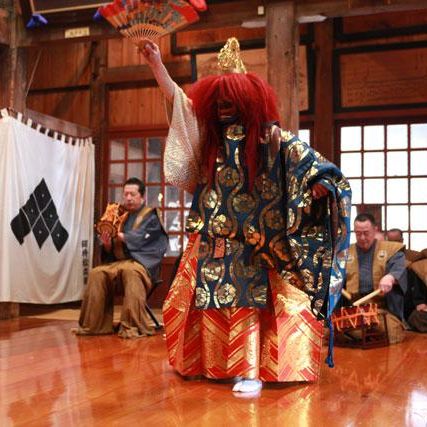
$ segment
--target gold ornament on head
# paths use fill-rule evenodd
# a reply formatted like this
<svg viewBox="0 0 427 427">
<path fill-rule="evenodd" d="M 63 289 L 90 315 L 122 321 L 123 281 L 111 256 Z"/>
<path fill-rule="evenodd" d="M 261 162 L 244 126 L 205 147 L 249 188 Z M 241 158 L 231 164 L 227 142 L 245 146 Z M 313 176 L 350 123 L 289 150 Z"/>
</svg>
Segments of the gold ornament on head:
<svg viewBox="0 0 427 427">
<path fill-rule="evenodd" d="M 240 46 L 238 40 L 234 37 L 230 37 L 227 41 L 223 48 L 220 51 L 218 55 L 218 66 L 222 72 L 229 73 L 246 73 L 246 68 L 240 56 Z"/>
</svg>

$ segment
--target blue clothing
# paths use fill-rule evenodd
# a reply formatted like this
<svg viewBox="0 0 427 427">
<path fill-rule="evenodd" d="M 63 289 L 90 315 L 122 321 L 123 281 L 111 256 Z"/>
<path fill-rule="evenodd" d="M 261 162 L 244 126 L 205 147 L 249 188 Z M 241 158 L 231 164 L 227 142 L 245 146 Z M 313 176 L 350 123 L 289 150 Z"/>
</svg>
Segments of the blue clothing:
<svg viewBox="0 0 427 427">
<path fill-rule="evenodd" d="M 141 222 L 134 227 L 136 221 L 138 221 L 141 214 L 145 208 L 144 204 L 137 212 L 130 213 L 123 226 L 124 238 L 123 250 L 125 259 L 132 258 L 144 266 L 149 272 L 152 277 L 157 277 L 160 265 L 168 246 L 168 237 L 161 223 L 156 209 L 152 209 L 144 215 Z M 104 261 L 109 262 L 117 261 L 119 259 L 112 253 L 104 253 Z"/>
<path fill-rule="evenodd" d="M 243 158 L 245 139 L 245 133 L 242 126 L 234 124 L 224 128 L 224 145 L 218 154 L 214 182 L 210 187 L 207 179 L 197 185 L 187 223 L 187 231 L 201 233 L 196 283 L 196 307 L 201 309 L 231 307 L 266 307 L 269 287 L 268 269 L 276 269 L 285 279 L 287 272 L 293 272 L 294 284 L 310 296 L 313 311 L 319 316 L 329 316 L 340 296 L 346 255 L 349 243 L 350 188 L 339 170 L 291 133 L 282 131 L 280 140 L 276 142 L 271 138 L 260 144 L 260 156 L 259 169 L 253 188 L 249 188 L 247 172 Z M 317 201 L 312 199 L 311 184 L 320 182 L 329 189 L 329 196 Z"/>
</svg>

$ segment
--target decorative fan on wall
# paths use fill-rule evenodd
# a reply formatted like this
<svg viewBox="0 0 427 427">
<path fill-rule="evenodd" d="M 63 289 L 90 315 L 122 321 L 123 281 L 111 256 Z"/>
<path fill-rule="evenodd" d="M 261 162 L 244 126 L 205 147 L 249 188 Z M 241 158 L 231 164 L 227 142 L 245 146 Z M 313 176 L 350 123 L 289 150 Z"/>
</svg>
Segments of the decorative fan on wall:
<svg viewBox="0 0 427 427">
<path fill-rule="evenodd" d="M 103 16 L 106 20 L 124 36 L 130 39 L 139 47 L 144 40 L 156 41 L 161 37 L 165 35 L 178 30 L 199 20 L 198 11 L 206 10 L 207 6 L 204 0 L 192 0 L 188 2 L 183 0 L 114 0 L 113 2 L 99 8 L 98 13 Z"/>
</svg>

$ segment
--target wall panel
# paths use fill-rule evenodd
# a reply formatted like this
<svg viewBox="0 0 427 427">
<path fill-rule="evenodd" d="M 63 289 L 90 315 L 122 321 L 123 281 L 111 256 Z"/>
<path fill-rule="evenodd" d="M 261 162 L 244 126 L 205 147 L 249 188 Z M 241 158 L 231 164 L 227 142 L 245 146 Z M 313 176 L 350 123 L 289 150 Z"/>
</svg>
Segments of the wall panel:
<svg viewBox="0 0 427 427">
<path fill-rule="evenodd" d="M 35 69 L 33 80 L 29 89 L 38 89 L 53 88 L 85 85 L 89 84 L 90 74 L 90 43 L 71 43 L 66 45 L 54 45 L 43 48 L 33 48 L 29 49 L 28 75 L 28 80 Z M 40 60 L 36 62 L 40 52 Z"/>
<path fill-rule="evenodd" d="M 33 110 L 61 119 L 77 124 L 88 127 L 90 126 L 89 113 L 89 104 L 90 102 L 88 90 L 76 90 L 74 91 L 67 91 L 43 93 L 30 93 L 27 99 L 27 107 Z"/>
</svg>

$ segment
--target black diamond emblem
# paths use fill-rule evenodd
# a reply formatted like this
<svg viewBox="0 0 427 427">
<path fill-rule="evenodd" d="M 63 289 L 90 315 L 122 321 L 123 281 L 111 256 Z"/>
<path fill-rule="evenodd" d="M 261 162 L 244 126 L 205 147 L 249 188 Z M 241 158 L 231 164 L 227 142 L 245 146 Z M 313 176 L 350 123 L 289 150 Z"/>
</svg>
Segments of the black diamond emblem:
<svg viewBox="0 0 427 427">
<path fill-rule="evenodd" d="M 43 178 L 40 183 L 36 188 L 33 193 L 37 202 L 40 211 L 43 211 L 48 204 L 51 200 L 51 195 Z"/>
<path fill-rule="evenodd" d="M 45 242 L 49 235 L 49 231 L 44 222 L 42 218 L 40 218 L 36 223 L 33 228 L 33 233 L 40 248 L 41 248 L 44 242 Z"/>
<path fill-rule="evenodd" d="M 55 247 L 59 253 L 68 239 L 69 235 L 67 231 L 62 225 L 59 219 L 57 211 L 48 188 L 44 179 L 42 179 L 33 192 L 26 203 L 19 211 L 18 215 L 11 220 L 11 229 L 21 246 L 24 242 L 24 238 L 32 230 L 40 250 L 50 234 Z"/>
<path fill-rule="evenodd" d="M 31 227 L 25 214 L 21 208 L 19 212 L 19 213 L 11 222 L 11 227 L 14 234 L 19 243 L 22 245 L 24 241 L 24 237 L 31 231 Z"/>
<path fill-rule="evenodd" d="M 55 227 L 52 231 L 51 233 L 53 242 L 59 253 L 67 240 L 69 235 L 66 229 L 62 226 L 60 222 L 58 221 Z"/>
<path fill-rule="evenodd" d="M 37 206 L 36 200 L 34 196 L 32 194 L 26 204 L 22 207 L 22 209 L 25 213 L 31 226 L 33 226 L 37 220 L 37 219 L 40 214 L 40 212 Z"/>
<path fill-rule="evenodd" d="M 57 216 L 56 208 L 52 200 L 51 200 L 49 204 L 43 212 L 42 214 L 45 224 L 51 232 L 53 228 L 58 219 L 58 214 Z"/>
</svg>

